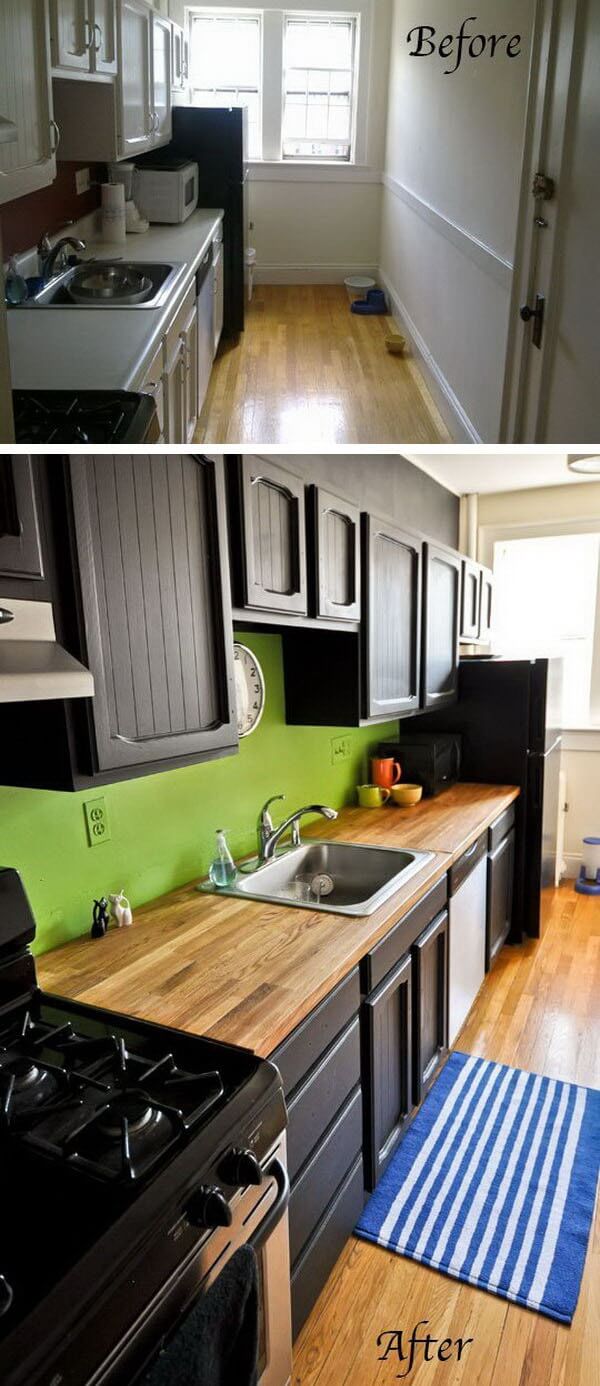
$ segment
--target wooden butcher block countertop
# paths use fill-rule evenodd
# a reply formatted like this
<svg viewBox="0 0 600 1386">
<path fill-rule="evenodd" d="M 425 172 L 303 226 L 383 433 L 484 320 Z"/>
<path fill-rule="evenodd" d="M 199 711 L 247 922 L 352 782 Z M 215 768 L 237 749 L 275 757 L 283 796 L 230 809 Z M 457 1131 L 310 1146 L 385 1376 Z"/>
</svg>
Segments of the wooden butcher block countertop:
<svg viewBox="0 0 600 1386">
<path fill-rule="evenodd" d="M 312 823 L 307 834 L 377 845 L 422 848 L 434 852 L 433 859 L 371 916 L 351 917 L 222 896 L 200 895 L 192 883 L 136 909 L 133 929 L 112 930 L 102 940 L 80 939 L 37 958 L 38 979 L 45 991 L 249 1048 L 267 1057 L 390 928 L 447 871 L 452 862 L 507 808 L 520 792 L 513 787 L 461 784 L 411 810 L 342 810 L 336 823 Z"/>
</svg>

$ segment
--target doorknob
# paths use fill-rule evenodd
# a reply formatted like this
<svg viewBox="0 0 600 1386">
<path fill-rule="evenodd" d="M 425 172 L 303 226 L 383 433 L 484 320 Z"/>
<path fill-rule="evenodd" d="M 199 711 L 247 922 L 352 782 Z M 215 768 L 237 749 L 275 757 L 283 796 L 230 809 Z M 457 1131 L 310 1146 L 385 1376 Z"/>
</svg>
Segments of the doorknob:
<svg viewBox="0 0 600 1386">
<path fill-rule="evenodd" d="M 545 299 L 543 295 L 537 294 L 533 308 L 526 304 L 520 308 L 520 316 L 523 322 L 527 323 L 532 320 L 534 324 L 532 334 L 532 341 L 533 345 L 540 349 L 542 336 L 545 306 Z"/>
</svg>

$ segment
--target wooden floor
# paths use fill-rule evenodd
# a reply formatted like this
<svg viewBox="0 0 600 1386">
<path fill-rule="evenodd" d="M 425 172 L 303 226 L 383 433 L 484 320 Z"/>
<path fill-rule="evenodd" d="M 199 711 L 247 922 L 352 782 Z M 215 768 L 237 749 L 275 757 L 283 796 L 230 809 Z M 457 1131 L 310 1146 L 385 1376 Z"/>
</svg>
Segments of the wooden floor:
<svg viewBox="0 0 600 1386">
<path fill-rule="evenodd" d="M 196 430 L 195 442 L 214 444 L 232 443 L 279 444 L 434 443 L 452 441 L 414 359 L 388 354 L 384 344 L 385 336 L 396 328 L 390 318 L 351 315 L 345 286 L 257 286 L 248 311 L 245 331 L 235 343 L 223 342 L 215 362 L 205 405 Z"/>
<path fill-rule="evenodd" d="M 591 1386 L 600 1382 L 600 1220 L 597 1209 L 577 1311 L 569 1328 L 364 1242 L 351 1238 L 297 1342 L 292 1383 L 300 1386 L 392 1386 L 408 1363 L 378 1361 L 377 1335 L 381 1330 L 405 1328 L 409 1333 L 420 1320 L 429 1319 L 429 1333 L 438 1338 L 473 1338 L 461 1361 L 424 1363 L 422 1353 L 407 1379 L 414 1386 L 572 1386 Z M 457 1048 L 545 1075 L 600 1087 L 600 900 L 576 895 L 570 883 L 544 896 L 545 931 L 542 942 L 504 950 L 484 986 L 460 1036 Z"/>
</svg>

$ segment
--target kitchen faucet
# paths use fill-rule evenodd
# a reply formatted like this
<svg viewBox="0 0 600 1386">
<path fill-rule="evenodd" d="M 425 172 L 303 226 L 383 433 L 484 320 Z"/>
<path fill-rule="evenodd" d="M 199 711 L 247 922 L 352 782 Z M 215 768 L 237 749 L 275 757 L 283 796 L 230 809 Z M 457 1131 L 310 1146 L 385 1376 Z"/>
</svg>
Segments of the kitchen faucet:
<svg viewBox="0 0 600 1386">
<path fill-rule="evenodd" d="M 70 235 L 61 238 L 52 246 L 50 240 L 50 233 L 46 232 L 41 237 L 37 247 L 38 254 L 40 258 L 42 275 L 45 280 L 50 279 L 57 271 L 57 263 L 61 257 L 63 263 L 60 269 L 64 268 L 65 252 L 67 245 L 76 251 L 82 251 L 86 249 L 86 241 Z M 64 226 L 73 225 L 71 221 L 64 224 Z"/>
<path fill-rule="evenodd" d="M 288 830 L 291 829 L 292 847 L 301 846 L 300 829 L 299 823 L 302 816 L 309 813 L 317 813 L 329 820 L 337 819 L 337 811 L 329 807 L 315 804 L 302 807 L 288 817 L 279 827 L 275 830 L 269 810 L 272 803 L 276 801 L 285 799 L 285 795 L 274 795 L 265 803 L 260 812 L 257 825 L 258 841 L 258 860 L 260 865 L 272 860 L 278 843 Z"/>
</svg>

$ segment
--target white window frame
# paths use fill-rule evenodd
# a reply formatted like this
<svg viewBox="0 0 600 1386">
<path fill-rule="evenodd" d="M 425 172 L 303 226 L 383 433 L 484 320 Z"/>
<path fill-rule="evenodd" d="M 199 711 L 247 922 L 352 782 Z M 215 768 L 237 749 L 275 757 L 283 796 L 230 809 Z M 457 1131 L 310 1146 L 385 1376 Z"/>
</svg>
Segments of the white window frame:
<svg viewBox="0 0 600 1386">
<path fill-rule="evenodd" d="M 264 26 L 264 12 L 259 9 L 242 8 L 231 6 L 220 8 L 208 5 L 201 5 L 188 12 L 190 49 L 195 18 L 210 18 L 221 21 L 232 18 L 257 21 L 259 30 L 259 71 L 258 88 L 243 87 L 233 84 L 227 84 L 205 88 L 191 87 L 191 91 L 223 91 L 237 97 L 240 93 L 247 92 L 252 94 L 256 91 L 258 98 L 260 143 L 262 153 L 264 119 L 263 121 Z"/>
<path fill-rule="evenodd" d="M 323 11 L 305 11 L 291 8 L 283 12 L 281 106 L 281 130 L 280 159 L 287 164 L 309 163 L 317 165 L 330 164 L 343 167 L 351 166 L 355 161 L 358 83 L 360 56 L 360 15 L 355 12 L 344 12 L 335 10 Z M 285 155 L 283 147 L 284 141 L 283 130 L 286 89 L 286 72 L 285 53 L 287 24 L 291 20 L 315 21 L 321 23 L 350 22 L 352 26 L 352 40 L 350 106 L 351 119 L 350 126 L 349 152 L 347 158 L 339 157 L 301 155 Z"/>
<path fill-rule="evenodd" d="M 254 181 L 366 182 L 380 183 L 382 154 L 378 134 L 373 145 L 373 125 L 370 119 L 370 102 L 373 98 L 372 86 L 379 79 L 373 69 L 374 53 L 380 40 L 379 18 L 372 7 L 380 0 L 355 0 L 354 4 L 336 5 L 334 0 L 319 7 L 319 0 L 303 5 L 301 0 L 294 2 L 280 5 L 265 4 L 262 8 L 262 158 L 249 158 L 249 176 Z M 304 17 L 353 18 L 356 23 L 353 105 L 352 159 L 282 158 L 283 95 L 283 50 L 284 16 L 295 14 Z M 255 0 L 230 4 L 225 0 L 212 0 L 212 4 L 204 4 L 198 0 L 185 9 L 190 33 L 193 15 L 200 13 L 257 13 Z"/>
</svg>

